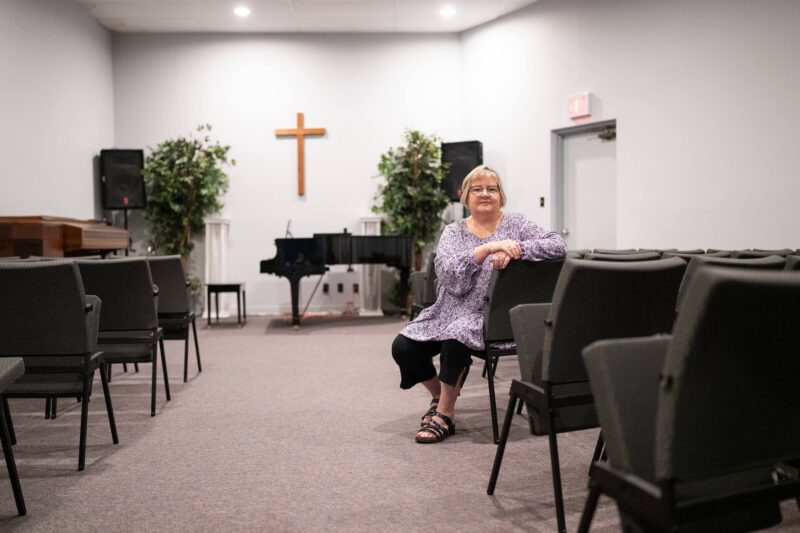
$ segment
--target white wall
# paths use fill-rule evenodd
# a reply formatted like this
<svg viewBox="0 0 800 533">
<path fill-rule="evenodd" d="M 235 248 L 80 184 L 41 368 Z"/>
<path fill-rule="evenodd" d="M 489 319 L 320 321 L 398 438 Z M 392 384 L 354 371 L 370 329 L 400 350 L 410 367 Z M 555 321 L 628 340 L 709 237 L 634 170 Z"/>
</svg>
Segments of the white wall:
<svg viewBox="0 0 800 533">
<path fill-rule="evenodd" d="M 800 80 L 800 2 L 785 0 L 684 0 L 665 2 L 630 0 L 543 0 L 519 12 L 463 34 L 464 102 L 464 136 L 483 140 L 486 161 L 497 166 L 508 182 L 510 207 L 549 224 L 551 209 L 538 207 L 539 196 L 550 197 L 550 130 L 572 125 L 565 112 L 568 95 L 589 90 L 602 100 L 596 120 L 617 118 L 618 247 L 740 248 L 751 247 L 773 248 L 800 247 L 800 218 L 797 207 L 800 190 L 796 149 L 800 102 L 795 96 Z"/>
<path fill-rule="evenodd" d="M 0 185 L 0 215 L 49 215 L 89 219 L 96 216 L 99 195 L 93 161 L 100 149 L 113 146 L 113 101 L 110 33 L 101 27 L 74 2 L 38 0 L 0 0 L 0 154 Z"/>
<path fill-rule="evenodd" d="M 271 257 L 290 217 L 295 237 L 323 231 L 358 230 L 358 217 L 369 214 L 380 153 L 400 144 L 405 126 L 441 135 L 447 140 L 481 139 L 486 162 L 502 172 L 509 194 L 509 207 L 550 226 L 550 130 L 571 125 L 564 113 L 567 95 L 587 89 L 601 98 L 596 120 L 617 118 L 618 247 L 800 247 L 800 217 L 796 215 L 800 186 L 794 155 L 795 127 L 800 121 L 800 101 L 794 96 L 800 81 L 800 2 L 785 0 L 679 0 L 668 2 L 628 0 L 542 0 L 520 11 L 460 35 L 115 35 L 113 39 L 72 1 L 0 0 L 0 103 L 1 215 L 49 214 L 85 218 L 95 215 L 96 197 L 92 160 L 102 147 L 149 147 L 171 136 L 188 134 L 200 123 L 213 123 L 215 137 L 230 145 L 239 165 L 230 170 L 231 186 L 224 215 L 231 217 L 232 277 L 248 282 L 250 313 L 288 311 L 289 293 L 285 279 L 258 274 L 258 260 Z M 306 141 L 306 198 L 296 195 L 296 143 L 274 137 L 274 129 L 294 126 L 296 112 L 305 112 L 307 126 L 327 127 L 328 135 Z M 332 283 L 351 281 L 341 270 L 329 275 Z M 324 309 L 334 300 L 316 297 L 312 309 Z M 549 199 L 545 209 L 537 206 L 540 195 Z M 304 298 L 316 280 L 306 280 Z"/>
<path fill-rule="evenodd" d="M 223 214 L 231 218 L 230 247 L 232 279 L 247 281 L 249 313 L 285 311 L 289 309 L 289 284 L 285 279 L 258 273 L 260 260 L 275 256 L 274 238 L 283 237 L 287 222 L 291 217 L 294 237 L 309 236 L 316 232 L 359 231 L 358 218 L 368 214 L 378 182 L 375 177 L 380 154 L 402 143 L 405 126 L 440 135 L 449 140 L 460 140 L 459 36 L 342 35 L 114 35 L 114 70 L 115 140 L 120 148 L 153 147 L 166 138 L 190 134 L 199 123 L 212 123 L 214 137 L 232 146 L 231 154 L 239 163 L 229 171 L 231 184 Z M 275 138 L 274 129 L 296 127 L 296 112 L 304 112 L 306 127 L 326 127 L 327 136 L 305 139 L 306 196 L 297 196 L 297 155 L 295 138 Z M 341 306 L 336 297 L 317 295 L 310 311 Z M 301 292 L 301 306 L 318 280 L 305 278 Z M 332 285 L 343 280 L 339 274 L 332 276 Z M 348 289 L 357 278 L 345 279 Z"/>
</svg>

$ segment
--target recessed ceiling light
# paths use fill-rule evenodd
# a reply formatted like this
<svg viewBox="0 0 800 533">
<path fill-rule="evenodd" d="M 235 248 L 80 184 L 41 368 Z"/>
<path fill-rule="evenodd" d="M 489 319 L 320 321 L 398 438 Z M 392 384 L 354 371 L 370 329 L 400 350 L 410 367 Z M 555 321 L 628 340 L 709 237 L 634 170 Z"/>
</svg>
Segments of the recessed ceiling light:
<svg viewBox="0 0 800 533">
<path fill-rule="evenodd" d="M 249 8 L 245 6 L 238 6 L 233 10 L 234 14 L 235 14 L 240 17 L 245 17 L 249 16 L 251 12 Z"/>
<path fill-rule="evenodd" d="M 440 11 L 440 15 L 447 18 L 454 16 L 456 13 L 456 11 L 454 7 L 450 5 L 446 5 L 442 7 Z"/>
</svg>

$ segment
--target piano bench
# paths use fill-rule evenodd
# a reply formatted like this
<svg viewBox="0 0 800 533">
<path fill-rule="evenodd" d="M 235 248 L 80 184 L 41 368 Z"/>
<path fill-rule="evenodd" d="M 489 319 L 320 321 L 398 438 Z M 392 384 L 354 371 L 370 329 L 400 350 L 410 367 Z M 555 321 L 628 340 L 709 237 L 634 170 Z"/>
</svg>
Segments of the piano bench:
<svg viewBox="0 0 800 533">
<path fill-rule="evenodd" d="M 237 322 L 240 329 L 246 321 L 246 291 L 244 282 L 226 282 L 224 283 L 206 283 L 207 293 L 207 316 L 208 318 L 207 327 L 211 329 L 211 296 L 213 292 L 215 296 L 216 312 L 216 322 L 219 322 L 219 292 L 235 292 L 237 295 Z M 242 310 L 243 312 L 243 320 L 242 319 Z"/>
</svg>

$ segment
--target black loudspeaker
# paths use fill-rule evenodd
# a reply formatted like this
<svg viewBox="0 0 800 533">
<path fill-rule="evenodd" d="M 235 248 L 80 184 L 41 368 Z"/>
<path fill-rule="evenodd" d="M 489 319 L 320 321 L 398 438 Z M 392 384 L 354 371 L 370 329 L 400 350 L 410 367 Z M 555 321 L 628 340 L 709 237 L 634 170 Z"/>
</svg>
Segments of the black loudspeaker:
<svg viewBox="0 0 800 533">
<path fill-rule="evenodd" d="M 446 194 L 453 201 L 459 201 L 460 197 L 462 183 L 467 174 L 477 166 L 483 164 L 482 151 L 482 145 L 480 141 L 463 141 L 465 142 L 442 143 L 442 163 L 451 163 L 448 176 L 443 185 Z"/>
<path fill-rule="evenodd" d="M 146 205 L 145 187 L 142 172 L 144 161 L 143 150 L 129 149 L 103 149 L 100 154 L 102 203 L 104 209 L 143 209 Z"/>
</svg>

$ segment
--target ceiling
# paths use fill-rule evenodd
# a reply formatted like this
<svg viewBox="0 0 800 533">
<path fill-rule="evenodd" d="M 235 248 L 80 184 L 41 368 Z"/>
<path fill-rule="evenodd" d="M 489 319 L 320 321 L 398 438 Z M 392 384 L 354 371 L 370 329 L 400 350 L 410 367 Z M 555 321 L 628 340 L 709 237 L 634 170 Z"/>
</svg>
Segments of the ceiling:
<svg viewBox="0 0 800 533">
<path fill-rule="evenodd" d="M 239 0 L 75 0 L 104 27 L 117 32 L 342 32 L 459 32 L 481 24 L 532 3 L 538 0 Z M 233 9 L 238 6 L 247 6 L 252 13 L 245 18 L 234 15 Z M 455 8 L 455 14 L 444 18 L 439 12 L 445 4 Z"/>
</svg>

